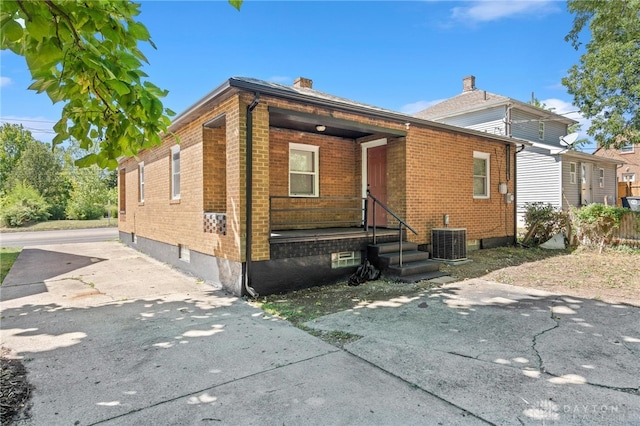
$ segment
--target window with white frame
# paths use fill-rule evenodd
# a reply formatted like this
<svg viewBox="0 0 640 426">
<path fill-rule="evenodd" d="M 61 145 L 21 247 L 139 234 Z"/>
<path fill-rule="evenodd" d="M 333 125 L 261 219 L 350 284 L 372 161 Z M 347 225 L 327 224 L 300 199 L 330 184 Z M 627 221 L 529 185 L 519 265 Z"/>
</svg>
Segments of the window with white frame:
<svg viewBox="0 0 640 426">
<path fill-rule="evenodd" d="M 623 173 L 622 176 L 622 181 L 625 182 L 634 182 L 635 180 L 635 173 Z"/>
<path fill-rule="evenodd" d="M 569 182 L 574 183 L 578 183 L 578 165 L 575 163 L 569 163 Z"/>
<path fill-rule="evenodd" d="M 569 163 L 569 167 L 570 183 L 572 184 L 576 184 L 577 182 L 577 164 L 573 162 L 571 162 Z"/>
<path fill-rule="evenodd" d="M 306 197 L 319 197 L 319 146 L 291 143 L 289 145 L 289 196 Z"/>
<path fill-rule="evenodd" d="M 489 198 L 490 196 L 489 190 L 490 186 L 489 178 L 490 176 L 490 154 L 481 152 L 474 152 L 473 173 L 473 194 L 474 198 Z"/>
<path fill-rule="evenodd" d="M 139 173 L 139 202 L 143 203 L 145 198 L 144 193 L 144 183 L 145 177 L 144 166 L 144 162 L 141 162 L 138 169 Z"/>
<path fill-rule="evenodd" d="M 599 186 L 600 188 L 604 188 L 605 172 L 603 168 L 599 168 L 599 173 L 598 178 Z"/>
<path fill-rule="evenodd" d="M 627 143 L 621 147 L 620 148 L 620 153 L 624 154 L 629 153 L 633 153 L 634 151 L 634 145 L 630 143 Z"/>
<path fill-rule="evenodd" d="M 180 147 L 177 145 L 171 148 L 171 198 L 175 200 L 180 199 Z"/>
<path fill-rule="evenodd" d="M 540 140 L 544 140 L 544 136 L 545 124 L 543 121 L 539 121 L 538 135 L 539 139 Z"/>
</svg>

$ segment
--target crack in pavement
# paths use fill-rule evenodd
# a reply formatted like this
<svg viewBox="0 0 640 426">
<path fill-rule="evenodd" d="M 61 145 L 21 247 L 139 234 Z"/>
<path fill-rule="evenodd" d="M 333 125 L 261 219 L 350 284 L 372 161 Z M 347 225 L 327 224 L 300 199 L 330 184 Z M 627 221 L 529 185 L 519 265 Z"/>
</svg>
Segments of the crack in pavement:
<svg viewBox="0 0 640 426">
<path fill-rule="evenodd" d="M 537 359 L 538 363 L 537 370 L 542 373 L 548 374 L 544 366 L 543 360 L 537 348 L 538 338 L 551 331 L 557 329 L 560 325 L 559 320 L 554 315 L 553 309 L 554 309 L 556 302 L 554 299 L 551 303 L 550 312 L 550 317 L 555 323 L 555 325 L 536 334 L 532 338 L 532 343 L 531 347 Z"/>
<path fill-rule="evenodd" d="M 142 407 L 111 417 L 88 424 L 90 426 L 101 424 L 152 408 L 176 401 L 184 398 L 198 394 L 245 379 L 255 377 L 278 369 L 297 364 L 340 352 L 340 349 L 336 348 L 336 349 L 328 352 L 292 362 L 285 364 L 277 364 L 273 367 L 240 377 L 236 378 L 198 390 L 190 392 L 164 400 Z"/>
<path fill-rule="evenodd" d="M 559 317 L 554 316 L 554 310 L 557 300 L 553 300 L 550 309 L 550 317 L 555 322 L 554 326 L 540 332 L 533 336 L 531 348 L 536 356 L 538 361 L 538 371 L 543 374 L 547 375 L 554 378 L 562 378 L 563 376 L 554 374 L 546 370 L 542 357 L 537 348 L 537 339 L 547 333 L 560 327 L 560 322 Z M 585 384 L 604 389 L 622 392 L 637 395 L 635 394 L 640 394 L 640 388 L 628 388 L 616 387 L 590 382 L 585 380 Z"/>
</svg>

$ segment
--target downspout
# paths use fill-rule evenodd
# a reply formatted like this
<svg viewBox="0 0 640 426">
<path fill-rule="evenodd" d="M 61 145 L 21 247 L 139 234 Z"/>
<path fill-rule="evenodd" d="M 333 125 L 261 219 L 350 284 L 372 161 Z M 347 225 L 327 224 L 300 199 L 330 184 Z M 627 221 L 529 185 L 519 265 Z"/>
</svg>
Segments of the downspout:
<svg viewBox="0 0 640 426">
<path fill-rule="evenodd" d="M 514 154 L 513 169 L 514 191 L 514 207 L 513 205 L 514 213 L 514 241 L 517 246 L 517 235 L 518 227 L 517 208 L 518 197 L 517 184 L 517 154 L 525 149 L 525 145 L 523 144 L 515 150 Z"/>
<path fill-rule="evenodd" d="M 259 93 L 255 92 L 253 102 L 247 106 L 246 131 L 246 212 L 246 242 L 244 284 L 244 290 L 252 297 L 257 297 L 257 292 L 251 286 L 251 262 L 252 240 L 252 203 L 253 193 L 252 189 L 253 177 L 252 139 L 253 125 L 253 121 L 252 114 L 259 102 Z"/>
</svg>

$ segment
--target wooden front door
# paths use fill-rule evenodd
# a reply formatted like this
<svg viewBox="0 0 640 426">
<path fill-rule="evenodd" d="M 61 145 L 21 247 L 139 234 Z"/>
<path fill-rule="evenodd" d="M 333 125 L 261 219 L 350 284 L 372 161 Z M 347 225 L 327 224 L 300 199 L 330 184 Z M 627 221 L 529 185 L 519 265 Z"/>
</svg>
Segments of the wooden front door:
<svg viewBox="0 0 640 426">
<path fill-rule="evenodd" d="M 387 182 L 386 178 L 387 172 L 387 145 L 383 145 L 367 149 L 367 180 L 368 188 L 372 195 L 385 204 L 387 203 Z M 376 221 L 375 225 L 383 227 L 387 225 L 387 212 L 378 206 L 376 209 Z M 374 225 L 372 203 L 370 201 L 367 221 L 370 226 Z"/>
</svg>

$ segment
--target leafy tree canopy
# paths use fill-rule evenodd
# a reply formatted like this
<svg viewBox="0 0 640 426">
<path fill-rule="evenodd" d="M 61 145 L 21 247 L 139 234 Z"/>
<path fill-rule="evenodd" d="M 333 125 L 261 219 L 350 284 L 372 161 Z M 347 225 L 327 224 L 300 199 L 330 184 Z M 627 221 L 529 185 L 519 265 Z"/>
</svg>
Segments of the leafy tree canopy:
<svg viewBox="0 0 640 426">
<path fill-rule="evenodd" d="M 78 160 L 78 165 L 96 164 L 101 167 L 116 168 L 118 157 L 135 155 L 141 150 L 161 143 L 160 134 L 167 131 L 173 111 L 164 107 L 161 99 L 168 93 L 149 81 L 141 68 L 148 61 L 138 46 L 141 42 L 155 46 L 145 25 L 135 20 L 141 5 L 129 1 L 109 0 L 82 2 L 55 0 L 3 0 L 0 15 L 0 47 L 25 57 L 33 82 L 29 88 L 40 93 L 45 92 L 54 103 L 63 102 L 62 116 L 53 128 L 57 134 L 52 142 L 54 146 L 70 138 L 78 140 L 80 147 L 90 153 Z M 233 0 L 230 4 L 239 9 L 243 1 Z M 100 146 L 97 153 L 88 150 L 94 145 Z"/>
<path fill-rule="evenodd" d="M 22 125 L 12 124 L 7 123 L 0 126 L 0 192 L 7 190 L 7 183 L 9 177 L 25 150 L 39 142 L 34 138 L 29 130 L 24 129 Z"/>
<path fill-rule="evenodd" d="M 640 0 L 568 0 L 568 10 L 575 14 L 572 28 L 566 38 L 577 50 L 581 45 L 580 39 L 583 31 L 588 27 L 592 36 L 586 47 L 586 52 L 580 57 L 580 63 L 570 68 L 568 74 L 562 81 L 574 98 L 574 102 L 584 117 L 592 119 L 592 124 L 586 133 L 595 138 L 599 146 L 618 148 L 626 143 L 640 143 L 640 71 L 640 4 Z"/>
</svg>

